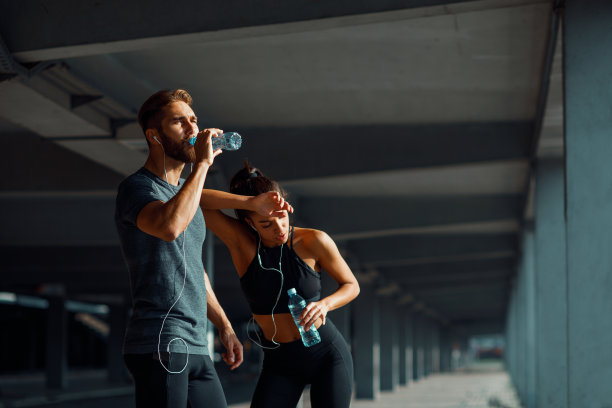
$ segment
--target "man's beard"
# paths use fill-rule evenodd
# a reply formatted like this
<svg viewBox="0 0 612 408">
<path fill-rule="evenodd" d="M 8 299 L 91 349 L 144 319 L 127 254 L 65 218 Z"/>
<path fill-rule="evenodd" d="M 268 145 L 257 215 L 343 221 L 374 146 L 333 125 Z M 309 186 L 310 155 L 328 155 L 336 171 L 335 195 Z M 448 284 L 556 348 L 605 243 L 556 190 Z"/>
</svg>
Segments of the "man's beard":
<svg viewBox="0 0 612 408">
<path fill-rule="evenodd" d="M 188 143 L 184 143 L 178 142 L 166 136 L 162 129 L 158 129 L 161 139 L 162 145 L 164 149 L 165 154 L 175 160 L 185 163 L 191 163 L 195 162 L 195 153 L 191 147 Z"/>
</svg>

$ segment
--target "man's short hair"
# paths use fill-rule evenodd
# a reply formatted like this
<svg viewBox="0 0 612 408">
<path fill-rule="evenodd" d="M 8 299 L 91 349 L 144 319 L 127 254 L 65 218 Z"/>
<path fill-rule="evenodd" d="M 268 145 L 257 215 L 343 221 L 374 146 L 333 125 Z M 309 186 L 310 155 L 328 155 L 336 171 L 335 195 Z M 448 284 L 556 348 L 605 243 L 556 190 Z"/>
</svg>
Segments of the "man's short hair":
<svg viewBox="0 0 612 408">
<path fill-rule="evenodd" d="M 139 110 L 138 115 L 138 121 L 144 133 L 148 129 L 153 128 L 158 130 L 161 126 L 161 121 L 163 117 L 163 109 L 171 103 L 179 101 L 184 102 L 190 106 L 192 105 L 192 97 L 188 92 L 182 89 L 178 89 L 174 90 L 162 90 L 157 92 L 148 98 L 143 104 Z"/>
</svg>

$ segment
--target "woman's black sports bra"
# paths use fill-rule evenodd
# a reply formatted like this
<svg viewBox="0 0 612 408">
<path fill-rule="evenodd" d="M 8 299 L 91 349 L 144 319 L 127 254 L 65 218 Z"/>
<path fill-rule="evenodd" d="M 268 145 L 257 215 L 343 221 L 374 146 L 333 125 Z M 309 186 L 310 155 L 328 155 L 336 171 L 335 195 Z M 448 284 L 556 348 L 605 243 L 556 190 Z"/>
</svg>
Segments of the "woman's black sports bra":
<svg viewBox="0 0 612 408">
<path fill-rule="evenodd" d="M 316 272 L 301 259 L 293 249 L 293 236 L 294 228 L 291 226 L 290 246 L 285 244 L 270 248 L 260 245 L 260 238 L 258 242 L 258 253 L 251 262 L 245 273 L 240 279 L 241 286 L 253 314 L 268 315 L 275 313 L 289 313 L 287 289 L 295 288 L 298 294 L 304 298 L 307 303 L 320 300 L 321 284 L 320 273 Z M 279 260 L 282 254 L 281 266 L 279 269 Z M 261 267 L 274 268 L 274 270 L 264 269 Z"/>
</svg>

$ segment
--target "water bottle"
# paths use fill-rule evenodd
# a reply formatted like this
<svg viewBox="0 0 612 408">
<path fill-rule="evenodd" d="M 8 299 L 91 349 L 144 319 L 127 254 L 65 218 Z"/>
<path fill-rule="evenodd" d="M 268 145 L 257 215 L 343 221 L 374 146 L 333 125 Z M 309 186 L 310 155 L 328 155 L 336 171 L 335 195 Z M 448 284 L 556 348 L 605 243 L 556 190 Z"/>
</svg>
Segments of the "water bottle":
<svg viewBox="0 0 612 408">
<path fill-rule="evenodd" d="M 226 150 L 237 150 L 241 147 L 242 139 L 240 135 L 236 132 L 227 132 L 212 138 L 211 139 L 213 150 L 221 149 Z M 197 137 L 193 137 L 189 139 L 189 143 L 193 146 L 197 139 Z"/>
<path fill-rule="evenodd" d="M 305 331 L 302 326 L 299 325 L 300 317 L 303 310 L 306 306 L 305 300 L 296 292 L 295 288 L 292 288 L 287 291 L 289 298 L 288 306 L 295 323 L 299 330 L 303 343 L 306 347 L 310 347 L 320 342 L 321 338 L 317 330 L 313 324 L 308 331 Z"/>
</svg>

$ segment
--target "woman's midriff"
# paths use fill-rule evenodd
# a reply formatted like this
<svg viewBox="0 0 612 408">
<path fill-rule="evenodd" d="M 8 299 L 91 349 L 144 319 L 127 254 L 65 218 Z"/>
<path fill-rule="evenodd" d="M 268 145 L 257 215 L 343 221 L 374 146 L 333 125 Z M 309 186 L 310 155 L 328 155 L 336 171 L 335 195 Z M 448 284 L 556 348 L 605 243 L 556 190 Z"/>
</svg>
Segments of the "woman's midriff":
<svg viewBox="0 0 612 408">
<path fill-rule="evenodd" d="M 274 337 L 274 341 L 281 343 L 288 343 L 300 339 L 299 331 L 293 320 L 291 314 L 287 313 L 283 313 L 281 314 L 274 314 L 274 322 L 271 315 L 259 315 L 253 314 L 254 318 L 263 331 L 265 338 L 271 341 L 275 331 L 274 324 L 276 324 L 276 334 Z M 315 323 L 316 328 L 320 327 L 322 320 L 318 319 Z"/>
</svg>

